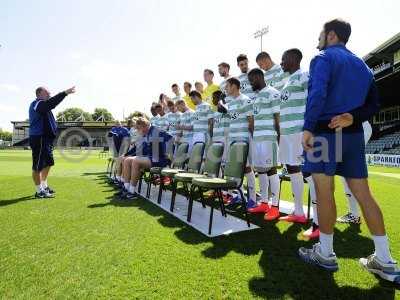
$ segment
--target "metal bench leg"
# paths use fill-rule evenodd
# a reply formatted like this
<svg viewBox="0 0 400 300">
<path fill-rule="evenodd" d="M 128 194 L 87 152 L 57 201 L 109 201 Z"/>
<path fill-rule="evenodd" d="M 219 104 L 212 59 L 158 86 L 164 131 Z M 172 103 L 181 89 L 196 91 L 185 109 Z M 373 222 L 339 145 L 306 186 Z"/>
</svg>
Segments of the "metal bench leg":
<svg viewBox="0 0 400 300">
<path fill-rule="evenodd" d="M 190 222 L 191 222 L 192 211 L 193 207 L 193 193 L 196 187 L 197 186 L 192 185 L 190 189 L 190 193 L 191 195 L 189 199 L 188 209 L 187 216 L 187 221 Z M 199 190 L 201 189 L 199 188 L 198 188 Z"/>
<path fill-rule="evenodd" d="M 163 191 L 164 184 L 163 183 L 163 176 L 160 175 L 160 177 L 159 190 L 157 203 L 160 204 L 161 204 L 162 195 Z"/>
<path fill-rule="evenodd" d="M 176 180 L 174 178 L 172 186 L 172 194 L 170 206 L 170 210 L 172 213 L 174 209 L 175 199 L 176 199 L 177 187 L 178 184 Z"/>
<path fill-rule="evenodd" d="M 210 236 L 212 231 L 213 215 L 213 211 L 214 209 L 212 205 L 211 206 L 210 213 L 209 224 L 209 228 L 208 233 Z"/>
</svg>

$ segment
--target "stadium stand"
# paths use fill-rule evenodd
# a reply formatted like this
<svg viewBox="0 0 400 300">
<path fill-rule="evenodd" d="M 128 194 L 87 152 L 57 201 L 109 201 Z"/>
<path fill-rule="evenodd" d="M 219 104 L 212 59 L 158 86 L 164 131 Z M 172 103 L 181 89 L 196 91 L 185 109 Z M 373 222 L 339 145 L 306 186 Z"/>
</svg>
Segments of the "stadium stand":
<svg viewBox="0 0 400 300">
<path fill-rule="evenodd" d="M 394 133 L 386 135 L 381 138 L 375 140 L 371 140 L 366 146 L 366 153 L 371 154 L 383 153 L 386 154 L 400 154 L 400 131 Z"/>
</svg>

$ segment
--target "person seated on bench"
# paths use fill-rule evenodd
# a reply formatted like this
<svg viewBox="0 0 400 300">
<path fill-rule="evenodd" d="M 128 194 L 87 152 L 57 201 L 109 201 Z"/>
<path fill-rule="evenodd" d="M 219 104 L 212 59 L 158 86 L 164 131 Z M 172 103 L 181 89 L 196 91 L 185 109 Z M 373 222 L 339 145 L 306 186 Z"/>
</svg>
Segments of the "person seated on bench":
<svg viewBox="0 0 400 300">
<path fill-rule="evenodd" d="M 112 150 L 113 156 L 114 161 L 117 161 L 118 158 L 122 156 L 126 153 L 130 138 L 130 134 L 129 130 L 125 127 L 123 127 L 120 121 L 116 121 L 115 126 L 111 128 L 111 129 L 108 134 L 108 136 L 111 140 L 109 143 Z M 115 181 L 120 181 L 120 178 L 117 178 L 115 174 L 113 174 L 111 179 Z"/>
<path fill-rule="evenodd" d="M 122 177 L 123 167 L 123 163 L 127 157 L 135 156 L 136 154 L 136 143 L 140 142 L 140 138 L 137 132 L 136 127 L 136 120 L 131 120 L 132 119 L 128 120 L 128 125 L 130 120 L 131 125 L 129 130 L 130 132 L 130 146 L 127 152 L 122 156 L 117 157 L 115 161 L 116 174 L 116 178 L 113 183 L 117 185 L 123 186 Z"/>
<path fill-rule="evenodd" d="M 169 156 L 171 155 L 172 145 L 172 136 L 165 131 L 151 125 L 147 119 L 139 117 L 136 121 L 136 128 L 139 135 L 141 136 L 140 143 L 136 143 L 136 155 L 126 158 L 123 163 L 123 168 L 122 179 L 124 183 L 124 188 L 125 192 L 121 194 L 121 198 L 132 199 L 138 196 L 136 189 L 137 183 L 140 178 L 142 171 L 154 167 L 158 167 L 162 168 L 167 166 L 170 162 Z"/>
</svg>

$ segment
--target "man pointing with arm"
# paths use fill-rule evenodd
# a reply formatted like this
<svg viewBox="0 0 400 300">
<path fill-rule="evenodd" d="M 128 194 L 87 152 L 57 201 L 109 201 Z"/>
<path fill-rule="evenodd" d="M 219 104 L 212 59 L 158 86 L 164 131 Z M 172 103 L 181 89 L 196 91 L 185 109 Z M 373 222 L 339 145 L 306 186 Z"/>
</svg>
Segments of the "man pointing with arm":
<svg viewBox="0 0 400 300">
<path fill-rule="evenodd" d="M 29 130 L 29 136 L 30 146 L 32 150 L 32 176 L 36 189 L 35 198 L 49 198 L 53 197 L 54 192 L 47 184 L 47 177 L 50 171 L 50 167 L 54 165 L 53 150 L 53 144 L 57 131 L 57 125 L 52 110 L 63 101 L 66 96 L 75 92 L 75 86 L 50 98 L 50 92 L 44 87 L 40 87 L 36 89 L 36 99 L 30 104 L 29 111 L 29 121 L 30 125 Z"/>
</svg>

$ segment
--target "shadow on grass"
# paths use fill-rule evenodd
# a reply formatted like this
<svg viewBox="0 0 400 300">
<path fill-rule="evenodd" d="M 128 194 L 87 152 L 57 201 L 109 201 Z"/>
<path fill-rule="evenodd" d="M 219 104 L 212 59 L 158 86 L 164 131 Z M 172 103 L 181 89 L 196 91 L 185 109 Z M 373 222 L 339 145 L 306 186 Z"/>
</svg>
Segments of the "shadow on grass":
<svg viewBox="0 0 400 300">
<path fill-rule="evenodd" d="M 109 197 L 110 203 L 95 204 L 88 207 L 95 208 L 111 205 L 123 207 L 137 207 L 152 216 L 159 217 L 158 221 L 163 227 L 178 228 L 174 233 L 177 238 L 186 243 L 192 245 L 204 243 L 211 245 L 201 253 L 206 259 L 221 259 L 231 252 L 239 253 L 245 256 L 261 255 L 258 263 L 264 276 L 256 276 L 249 280 L 248 285 L 249 289 L 254 296 L 269 299 L 280 299 L 284 298 L 305 299 L 395 299 L 395 286 L 391 283 L 381 280 L 375 286 L 365 289 L 350 286 L 351 282 L 346 285 L 338 286 L 332 273 L 321 270 L 317 267 L 306 264 L 299 259 L 297 252 L 301 246 L 311 247 L 313 242 L 301 240 L 299 236 L 306 227 L 296 224 L 289 225 L 286 231 L 281 233 L 275 222 L 266 223 L 261 216 L 252 216 L 251 221 L 259 226 L 259 229 L 236 233 L 231 235 L 208 238 L 186 224 L 145 199 L 140 198 L 128 203 Z M 374 250 L 372 240 L 360 235 L 360 226 L 348 226 L 342 231 L 335 229 L 335 250 L 339 258 L 356 259 L 367 255 Z"/>
<path fill-rule="evenodd" d="M 28 196 L 26 196 L 18 198 L 13 199 L 1 200 L 0 201 L 0 207 L 5 206 L 12 205 L 21 202 L 33 200 L 38 200 L 32 195 Z"/>
</svg>

